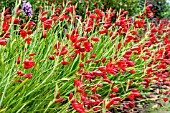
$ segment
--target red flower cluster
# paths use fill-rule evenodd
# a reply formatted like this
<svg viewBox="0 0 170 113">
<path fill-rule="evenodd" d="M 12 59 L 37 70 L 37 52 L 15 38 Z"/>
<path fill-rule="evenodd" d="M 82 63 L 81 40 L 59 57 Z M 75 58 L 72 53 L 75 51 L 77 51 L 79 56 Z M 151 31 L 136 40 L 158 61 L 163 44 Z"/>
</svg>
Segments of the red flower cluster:
<svg viewBox="0 0 170 113">
<path fill-rule="evenodd" d="M 25 69 L 29 69 L 33 67 L 35 64 L 35 62 L 31 60 L 33 59 L 32 58 L 24 60 L 24 67 Z"/>
</svg>

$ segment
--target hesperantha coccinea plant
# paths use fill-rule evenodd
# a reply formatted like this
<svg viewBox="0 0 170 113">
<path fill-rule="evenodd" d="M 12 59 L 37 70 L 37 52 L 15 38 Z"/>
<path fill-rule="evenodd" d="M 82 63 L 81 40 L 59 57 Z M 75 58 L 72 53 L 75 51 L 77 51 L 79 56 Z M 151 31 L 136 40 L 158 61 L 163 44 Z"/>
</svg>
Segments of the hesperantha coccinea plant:
<svg viewBox="0 0 170 113">
<path fill-rule="evenodd" d="M 152 16 L 152 5 L 148 4 L 142 12 L 136 16 L 130 18 L 127 11 L 121 10 L 117 13 L 111 8 L 104 12 L 98 8 L 93 11 L 89 11 L 86 7 L 86 13 L 83 19 L 81 15 L 76 15 L 76 5 L 72 5 L 71 0 L 65 4 L 59 8 L 52 7 L 47 10 L 40 6 L 38 23 L 34 23 L 31 17 L 34 12 L 30 9 L 25 13 L 26 19 L 20 17 L 25 14 L 22 9 L 19 9 L 17 4 L 12 14 L 8 14 L 9 7 L 1 13 L 0 30 L 0 112 L 9 113 L 21 113 L 25 112 L 34 113 L 46 113 L 50 112 L 65 113 L 110 113 L 119 112 L 123 113 L 136 112 L 140 111 L 146 104 L 153 103 L 162 106 L 164 102 L 169 102 L 168 97 L 170 94 L 170 22 L 165 19 L 159 21 L 159 25 L 148 21 Z M 112 20 L 116 17 L 116 21 Z M 28 6 L 32 8 L 29 3 Z"/>
</svg>

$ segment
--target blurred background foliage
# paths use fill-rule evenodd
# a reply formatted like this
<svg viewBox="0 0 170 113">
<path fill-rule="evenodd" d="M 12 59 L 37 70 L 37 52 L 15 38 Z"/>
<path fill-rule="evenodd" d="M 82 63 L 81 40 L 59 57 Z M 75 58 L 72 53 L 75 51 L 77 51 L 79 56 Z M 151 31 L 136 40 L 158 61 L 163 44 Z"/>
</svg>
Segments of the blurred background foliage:
<svg viewBox="0 0 170 113">
<path fill-rule="evenodd" d="M 106 10 L 111 7 L 117 11 L 118 11 L 121 9 L 127 10 L 128 11 L 130 16 L 133 16 L 139 12 L 144 8 L 146 0 L 72 0 L 73 4 L 77 4 L 77 11 L 76 9 L 77 14 L 82 15 L 82 17 L 85 13 L 87 5 L 90 8 L 88 9 L 92 11 L 96 8 L 99 8 L 103 10 Z M 153 10 L 155 10 L 155 17 L 162 18 L 167 16 L 170 21 L 170 4 L 167 2 L 170 0 L 147 0 L 148 4 L 153 4 Z M 54 5 L 57 7 L 61 7 L 61 3 L 62 4 L 67 2 L 67 0 L 26 0 L 28 1 L 32 4 L 34 12 L 34 17 L 32 18 L 36 19 L 38 18 L 39 8 L 40 5 L 44 7 L 46 9 L 53 4 Z M 16 0 L 0 0 L 0 11 L 2 11 L 4 7 L 9 7 L 12 9 L 14 8 Z"/>
<path fill-rule="evenodd" d="M 170 19 L 170 0 L 147 0 L 148 4 L 153 4 L 153 8 L 152 9 L 154 12 L 154 17 L 157 17 L 161 19 L 161 18 L 168 17 L 169 21 Z M 141 0 L 139 3 L 139 4 L 141 7 L 142 9 L 145 2 L 145 0 Z"/>
</svg>

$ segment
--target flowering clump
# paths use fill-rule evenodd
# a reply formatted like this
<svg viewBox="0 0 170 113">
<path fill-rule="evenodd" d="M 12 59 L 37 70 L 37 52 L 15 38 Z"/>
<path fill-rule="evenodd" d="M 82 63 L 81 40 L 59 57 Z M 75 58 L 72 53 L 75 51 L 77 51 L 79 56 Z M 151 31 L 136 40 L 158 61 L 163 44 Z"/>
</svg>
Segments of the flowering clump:
<svg viewBox="0 0 170 113">
<path fill-rule="evenodd" d="M 98 9 L 91 11 L 86 10 L 85 18 L 75 14 L 77 6 L 72 5 L 71 0 L 67 5 L 60 8 L 51 7 L 52 11 L 41 8 L 39 13 L 38 25 L 31 20 L 27 22 L 24 20 L 20 21 L 19 8 L 16 17 L 12 15 L 5 15 L 2 23 L 0 27 L 0 51 L 0 108 L 2 112 L 27 112 L 31 111 L 40 112 L 50 112 L 69 113 L 73 112 L 80 113 L 111 113 L 115 112 L 128 113 L 141 112 L 136 109 L 150 102 L 154 103 L 161 106 L 165 103 L 169 103 L 170 87 L 170 28 L 170 22 L 165 19 L 159 21 L 158 25 L 148 20 L 152 17 L 152 5 L 148 5 L 142 13 L 133 17 L 128 16 L 128 11 L 122 10 L 117 14 L 111 8 L 105 11 Z M 23 9 L 26 16 L 32 16 L 32 8 L 29 2 L 23 1 Z M 15 21 L 12 24 L 13 17 Z M 115 21 L 112 21 L 114 16 Z"/>
<path fill-rule="evenodd" d="M 32 7 L 30 3 L 25 0 L 23 2 L 22 10 L 24 11 L 25 15 L 30 17 L 31 15 L 32 17 Z"/>
</svg>

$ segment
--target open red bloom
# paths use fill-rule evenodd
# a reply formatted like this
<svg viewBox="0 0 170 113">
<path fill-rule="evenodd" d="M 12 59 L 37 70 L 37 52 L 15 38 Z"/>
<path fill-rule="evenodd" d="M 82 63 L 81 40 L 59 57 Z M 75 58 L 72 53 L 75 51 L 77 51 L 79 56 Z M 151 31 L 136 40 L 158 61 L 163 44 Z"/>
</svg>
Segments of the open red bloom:
<svg viewBox="0 0 170 113">
<path fill-rule="evenodd" d="M 21 21 L 17 18 L 14 19 L 14 24 L 19 24 L 20 22 Z"/>
<path fill-rule="evenodd" d="M 68 51 L 64 46 L 61 51 L 60 55 L 63 55 L 67 54 Z"/>
<path fill-rule="evenodd" d="M 102 17 L 103 15 L 104 17 L 104 13 L 99 9 L 95 9 L 95 11 L 94 9 L 95 13 Z"/>
<path fill-rule="evenodd" d="M 163 98 L 164 102 L 168 101 L 168 98 Z"/>
<path fill-rule="evenodd" d="M 114 88 L 113 86 L 112 91 L 116 93 L 119 91 L 119 88 L 115 87 Z"/>
<path fill-rule="evenodd" d="M 71 6 L 66 8 L 66 12 L 74 13 L 73 12 L 74 8 L 72 7 L 74 6 Z"/>
<path fill-rule="evenodd" d="M 144 25 L 145 21 L 143 20 L 135 20 L 134 24 L 135 28 L 142 28 Z"/>
<path fill-rule="evenodd" d="M 85 113 L 85 107 L 84 109 L 83 104 L 79 103 L 77 103 L 76 101 L 72 103 L 72 107 L 78 112 L 81 113 Z"/>
<path fill-rule="evenodd" d="M 91 42 L 84 42 L 85 51 L 88 52 L 90 52 L 93 48 L 93 47 Z"/>
<path fill-rule="evenodd" d="M 35 61 L 34 63 L 31 58 L 29 59 L 24 60 L 24 67 L 25 69 L 29 69 L 33 67 L 35 65 Z"/>
<path fill-rule="evenodd" d="M 6 46 L 5 45 L 7 44 L 7 40 L 6 42 L 5 38 L 1 38 L 0 41 L 0 45 Z"/>
<path fill-rule="evenodd" d="M 81 81 L 77 79 L 75 79 L 74 82 L 75 87 L 81 87 L 84 83 Z"/>
<path fill-rule="evenodd" d="M 135 98 L 134 94 L 131 93 L 128 97 L 129 100 L 134 100 Z"/>
<path fill-rule="evenodd" d="M 25 38 L 27 35 L 27 31 L 26 31 L 22 29 L 21 28 L 20 33 L 21 37 Z"/>
</svg>

